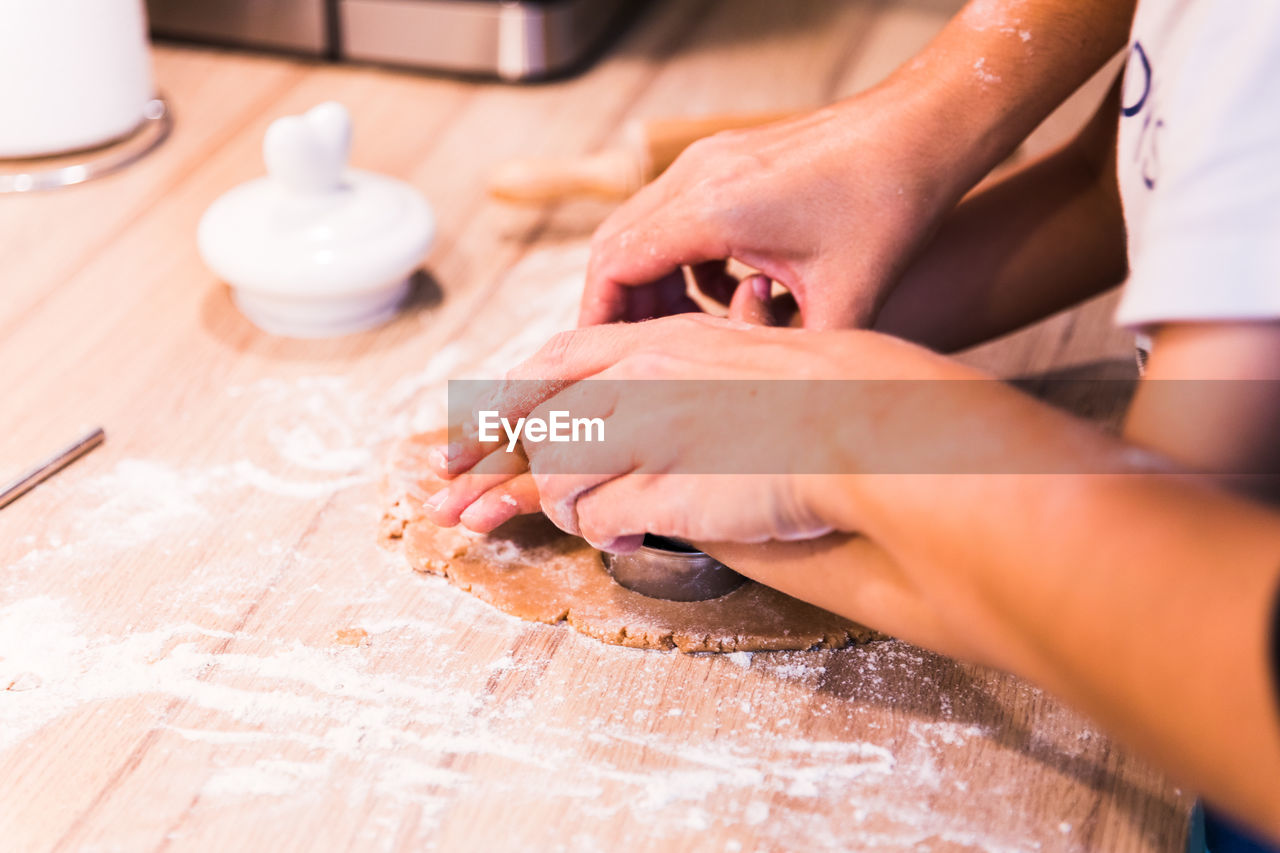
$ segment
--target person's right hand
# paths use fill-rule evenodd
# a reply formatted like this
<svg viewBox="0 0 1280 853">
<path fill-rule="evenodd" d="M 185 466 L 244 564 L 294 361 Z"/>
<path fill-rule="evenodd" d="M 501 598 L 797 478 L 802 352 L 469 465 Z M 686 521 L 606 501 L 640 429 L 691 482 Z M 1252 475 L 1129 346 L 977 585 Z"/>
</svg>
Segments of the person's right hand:
<svg viewBox="0 0 1280 853">
<path fill-rule="evenodd" d="M 948 147 L 910 118 L 921 110 L 889 88 L 880 88 L 811 114 L 758 128 L 722 133 L 694 143 L 664 174 L 615 212 L 596 232 L 579 321 L 582 326 L 619 321 L 636 321 L 699 309 L 687 294 L 681 266 L 690 265 L 700 291 L 722 303 L 729 303 L 738 282 L 724 270 L 727 259 L 739 260 L 786 288 L 798 304 L 804 326 L 813 330 L 868 326 L 885 292 L 966 187 L 942 163 Z"/>
<path fill-rule="evenodd" d="M 726 304 L 737 282 L 725 274 L 724 261 L 734 258 L 786 287 L 798 303 L 805 328 L 828 329 L 868 326 L 897 279 L 962 195 L 1012 152 L 1041 121 L 1120 49 L 1128 38 L 1135 0 L 971 0 L 921 52 L 874 88 L 809 115 L 755 129 L 728 132 L 694 143 L 664 174 L 614 213 L 597 231 L 580 314 L 580 326 L 640 320 L 699 309 L 687 293 L 680 267 L 690 266 L 702 292 Z"/>
</svg>

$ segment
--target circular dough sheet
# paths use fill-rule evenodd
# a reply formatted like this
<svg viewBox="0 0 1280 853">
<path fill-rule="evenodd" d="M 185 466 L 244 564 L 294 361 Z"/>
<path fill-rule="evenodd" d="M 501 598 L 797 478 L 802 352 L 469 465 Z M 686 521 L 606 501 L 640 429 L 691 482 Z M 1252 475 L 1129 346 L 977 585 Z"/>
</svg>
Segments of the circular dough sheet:
<svg viewBox="0 0 1280 853">
<path fill-rule="evenodd" d="M 402 539 L 409 564 L 417 571 L 444 575 L 455 585 L 507 613 L 526 620 L 548 623 L 566 622 L 580 632 L 610 644 L 652 649 L 678 649 L 683 652 L 726 652 L 836 648 L 875 637 L 867 628 L 752 581 L 717 599 L 700 602 L 677 602 L 647 597 L 618 585 L 604 567 L 600 554 L 579 538 L 562 533 L 542 515 L 520 516 L 488 535 L 438 527 L 423 518 L 420 509 L 426 498 L 443 484 L 428 472 L 425 451 L 442 441 L 443 433 L 428 433 L 403 440 L 391 453 L 386 481 L 387 500 L 381 531 L 384 539 Z"/>
</svg>

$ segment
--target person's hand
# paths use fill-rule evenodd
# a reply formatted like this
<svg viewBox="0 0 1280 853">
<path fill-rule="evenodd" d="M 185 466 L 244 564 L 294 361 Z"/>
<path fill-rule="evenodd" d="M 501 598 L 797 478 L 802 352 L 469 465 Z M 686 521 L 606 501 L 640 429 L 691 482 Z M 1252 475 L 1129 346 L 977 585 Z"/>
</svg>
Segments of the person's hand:
<svg viewBox="0 0 1280 853">
<path fill-rule="evenodd" d="M 845 444 L 860 444 L 859 452 L 874 456 L 896 430 L 887 423 L 892 408 L 883 396 L 832 399 L 829 386 L 802 380 L 943 378 L 972 373 L 914 345 L 871 333 L 817 333 L 755 327 L 742 322 L 695 315 L 637 324 L 594 327 L 560 335 L 508 376 L 508 388 L 493 404 L 505 417 L 548 418 L 550 411 L 570 411 L 574 417 L 601 418 L 608 441 L 600 445 L 524 443 L 532 471 L 524 469 L 524 458 L 475 439 L 463 440 L 433 462 L 438 473 L 456 476 L 451 484 L 427 502 L 426 516 L 440 525 L 458 524 L 486 531 L 516 514 L 540 507 L 556 525 L 609 551 L 633 550 L 646 531 L 693 541 L 753 542 L 815 538 L 837 528 L 852 529 L 832 472 L 850 472 L 860 467 Z M 726 425 L 731 423 L 734 440 L 726 456 Z M 753 380 L 748 382 L 703 382 L 686 380 Z M 635 379 L 681 381 L 628 383 Z"/>
<path fill-rule="evenodd" d="M 440 526 L 462 525 L 476 532 L 487 533 L 516 516 L 540 511 L 539 495 L 522 449 L 515 455 L 498 453 L 496 446 L 475 442 L 468 446 L 440 446 L 427 455 L 428 466 L 437 477 L 456 481 L 431 496 L 425 504 L 425 515 Z M 790 308 L 785 303 L 775 311 L 769 295 L 769 280 L 762 276 L 753 276 L 744 280 L 733 296 L 729 308 L 729 318 L 757 326 L 785 325 Z M 553 390 L 548 388 L 540 401 Z"/>
<path fill-rule="evenodd" d="M 701 292 L 726 303 L 736 284 L 723 264 L 731 258 L 759 271 L 791 292 L 807 329 L 867 327 L 900 275 L 958 200 L 1127 42 L 1135 0 L 971 0 L 925 48 L 874 88 L 806 116 L 760 128 L 723 133 L 694 144 L 657 180 L 643 189 L 597 229 L 580 316 L 580 325 L 641 320 L 699 309 L 687 294 L 680 267 L 689 265 Z"/>
<path fill-rule="evenodd" d="M 578 324 L 583 326 L 645 319 L 700 310 L 688 294 L 681 266 L 689 266 L 699 291 L 727 305 L 739 282 L 725 270 L 731 258 L 749 266 L 786 288 L 799 306 L 803 326 L 814 330 L 869 326 L 879 302 L 939 220 L 967 187 L 968 175 L 956 173 L 942 162 L 947 151 L 916 117 L 921 111 L 893 89 L 876 89 L 837 105 L 765 127 L 722 133 L 695 143 L 662 175 L 615 212 L 596 232 Z"/>
</svg>

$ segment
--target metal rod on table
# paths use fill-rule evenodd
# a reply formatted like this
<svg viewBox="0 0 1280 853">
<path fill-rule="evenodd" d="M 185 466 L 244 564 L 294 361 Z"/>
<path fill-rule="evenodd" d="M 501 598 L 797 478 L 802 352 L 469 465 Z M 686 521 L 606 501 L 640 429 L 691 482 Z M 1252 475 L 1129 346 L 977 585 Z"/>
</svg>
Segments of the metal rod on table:
<svg viewBox="0 0 1280 853">
<path fill-rule="evenodd" d="M 4 487 L 0 492 L 0 509 L 4 508 L 97 447 L 105 441 L 105 434 L 102 428 L 98 427 L 70 446 L 23 476 Z"/>
</svg>

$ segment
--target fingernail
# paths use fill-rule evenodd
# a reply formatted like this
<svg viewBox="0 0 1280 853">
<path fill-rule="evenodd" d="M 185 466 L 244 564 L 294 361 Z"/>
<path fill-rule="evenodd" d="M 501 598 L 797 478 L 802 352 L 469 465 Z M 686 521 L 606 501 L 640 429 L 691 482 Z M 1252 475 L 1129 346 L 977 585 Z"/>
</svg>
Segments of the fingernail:
<svg viewBox="0 0 1280 853">
<path fill-rule="evenodd" d="M 432 495 L 425 501 L 424 505 L 427 510 L 436 513 L 447 500 L 449 496 L 449 488 L 445 487 Z"/>
<path fill-rule="evenodd" d="M 627 536 L 622 536 L 613 538 L 602 543 L 593 542 L 590 538 L 584 537 L 589 545 L 597 550 L 613 554 L 629 554 L 637 549 L 632 543 L 633 537 Z"/>
<path fill-rule="evenodd" d="M 576 517 L 576 495 L 549 505 L 544 499 L 541 504 L 541 508 L 551 522 L 563 531 L 572 535 L 579 535 Z"/>
<path fill-rule="evenodd" d="M 443 471 L 447 470 L 448 464 L 448 457 L 445 448 L 440 447 L 436 447 L 428 452 L 428 461 L 429 465 L 438 471 Z"/>
<path fill-rule="evenodd" d="M 753 276 L 752 283 L 753 292 L 756 297 L 762 301 L 768 301 L 772 294 L 772 281 L 766 277 L 761 275 Z"/>
<path fill-rule="evenodd" d="M 613 540 L 609 546 L 611 553 L 622 555 L 634 553 L 639 550 L 643 543 L 643 536 L 639 535 L 624 535 Z"/>
<path fill-rule="evenodd" d="M 513 497 L 504 494 L 496 498 L 485 497 L 470 506 L 461 514 L 460 519 L 464 526 L 476 532 L 486 533 L 491 531 L 517 515 L 518 503 Z"/>
</svg>

